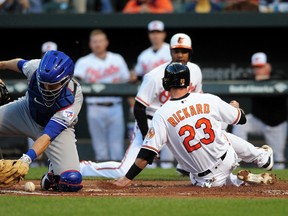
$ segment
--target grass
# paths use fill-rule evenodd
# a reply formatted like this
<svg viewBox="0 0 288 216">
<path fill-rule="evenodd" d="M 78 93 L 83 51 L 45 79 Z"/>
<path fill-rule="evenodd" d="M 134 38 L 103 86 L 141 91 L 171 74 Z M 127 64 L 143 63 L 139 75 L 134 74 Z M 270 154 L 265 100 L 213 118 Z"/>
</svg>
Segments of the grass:
<svg viewBox="0 0 288 216">
<path fill-rule="evenodd" d="M 234 199 L 222 197 L 216 198 L 197 198 L 191 197 L 179 198 L 159 198 L 117 197 L 99 197 L 91 196 L 92 197 L 47 196 L 43 197 L 39 196 L 0 195 L 0 209 L 1 215 L 17 216 L 30 215 L 28 216 L 51 215 L 63 215 L 80 216 L 99 215 L 136 216 L 173 215 L 208 216 L 241 216 L 269 215 L 278 216 L 284 216 L 288 215 L 288 199 L 279 198 L 263 199 L 250 199 L 240 198 Z M 187 177 L 183 178 L 176 174 L 175 169 L 145 169 L 136 179 L 147 180 L 177 180 L 181 181 L 190 179 Z M 46 168 L 31 168 L 29 173 L 26 177 L 26 180 L 39 180 L 46 171 Z M 277 175 L 279 179 L 288 180 L 288 170 L 276 170 L 272 172 Z M 256 173 L 263 171 L 259 169 L 249 169 Z M 83 179 L 92 179 L 86 177 Z"/>
</svg>

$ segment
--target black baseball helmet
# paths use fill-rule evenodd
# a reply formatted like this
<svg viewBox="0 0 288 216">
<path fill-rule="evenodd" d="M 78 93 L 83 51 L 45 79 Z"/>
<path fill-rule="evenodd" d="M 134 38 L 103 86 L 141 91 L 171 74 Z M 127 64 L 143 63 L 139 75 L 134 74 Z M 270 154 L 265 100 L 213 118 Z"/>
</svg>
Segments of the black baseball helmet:
<svg viewBox="0 0 288 216">
<path fill-rule="evenodd" d="M 190 85 L 190 72 L 189 68 L 185 65 L 181 63 L 176 62 L 172 62 L 167 65 L 165 69 L 164 76 L 162 80 L 162 84 L 165 90 L 168 91 L 173 87 L 176 88 L 181 88 L 186 87 Z"/>
</svg>

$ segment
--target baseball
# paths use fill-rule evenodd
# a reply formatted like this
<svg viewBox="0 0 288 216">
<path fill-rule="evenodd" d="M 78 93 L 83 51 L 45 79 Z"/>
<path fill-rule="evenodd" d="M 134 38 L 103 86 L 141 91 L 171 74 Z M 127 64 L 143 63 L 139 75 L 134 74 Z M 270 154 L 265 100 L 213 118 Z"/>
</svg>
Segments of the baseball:
<svg viewBox="0 0 288 216">
<path fill-rule="evenodd" d="M 35 190 L 35 184 L 32 182 L 26 182 L 24 186 L 25 190 L 25 191 L 30 192 L 36 191 Z"/>
</svg>

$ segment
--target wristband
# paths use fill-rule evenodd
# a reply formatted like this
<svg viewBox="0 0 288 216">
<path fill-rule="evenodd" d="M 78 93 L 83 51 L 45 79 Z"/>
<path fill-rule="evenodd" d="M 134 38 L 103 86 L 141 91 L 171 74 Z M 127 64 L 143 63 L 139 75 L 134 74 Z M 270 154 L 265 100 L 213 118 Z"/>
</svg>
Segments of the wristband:
<svg viewBox="0 0 288 216">
<path fill-rule="evenodd" d="M 30 157 L 27 155 L 25 154 L 24 153 L 20 159 L 22 161 L 28 164 L 29 166 L 32 162 L 32 161 Z"/>
<path fill-rule="evenodd" d="M 25 154 L 30 157 L 31 161 L 34 161 L 37 157 L 37 155 L 34 149 L 30 148 L 32 149 L 29 149 L 27 153 Z"/>
<path fill-rule="evenodd" d="M 142 170 L 141 168 L 140 168 L 134 163 L 126 174 L 125 177 L 131 180 L 137 176 Z"/>
</svg>

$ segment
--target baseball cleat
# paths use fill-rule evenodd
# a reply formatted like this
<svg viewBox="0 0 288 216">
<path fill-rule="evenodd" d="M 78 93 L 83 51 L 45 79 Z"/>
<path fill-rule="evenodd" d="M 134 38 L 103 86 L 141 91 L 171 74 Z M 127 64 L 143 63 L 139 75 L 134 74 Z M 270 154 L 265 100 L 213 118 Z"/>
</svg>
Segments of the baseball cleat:
<svg viewBox="0 0 288 216">
<path fill-rule="evenodd" d="M 42 190 L 49 190 L 51 188 L 54 190 L 58 190 L 58 184 L 59 180 L 58 176 L 56 176 L 51 172 L 47 172 L 49 173 L 44 174 L 41 180 L 41 181 L 40 185 Z"/>
<path fill-rule="evenodd" d="M 237 174 L 238 179 L 239 179 L 247 183 L 258 184 L 274 184 L 276 181 L 276 175 L 270 173 L 266 173 L 254 174 L 247 170 L 240 170 Z"/>
<path fill-rule="evenodd" d="M 271 147 L 267 145 L 264 145 L 260 148 L 262 148 L 266 151 L 268 152 L 269 157 L 267 163 L 261 167 L 264 168 L 266 170 L 271 171 L 273 167 L 274 163 L 273 155 L 273 151 Z"/>
</svg>

